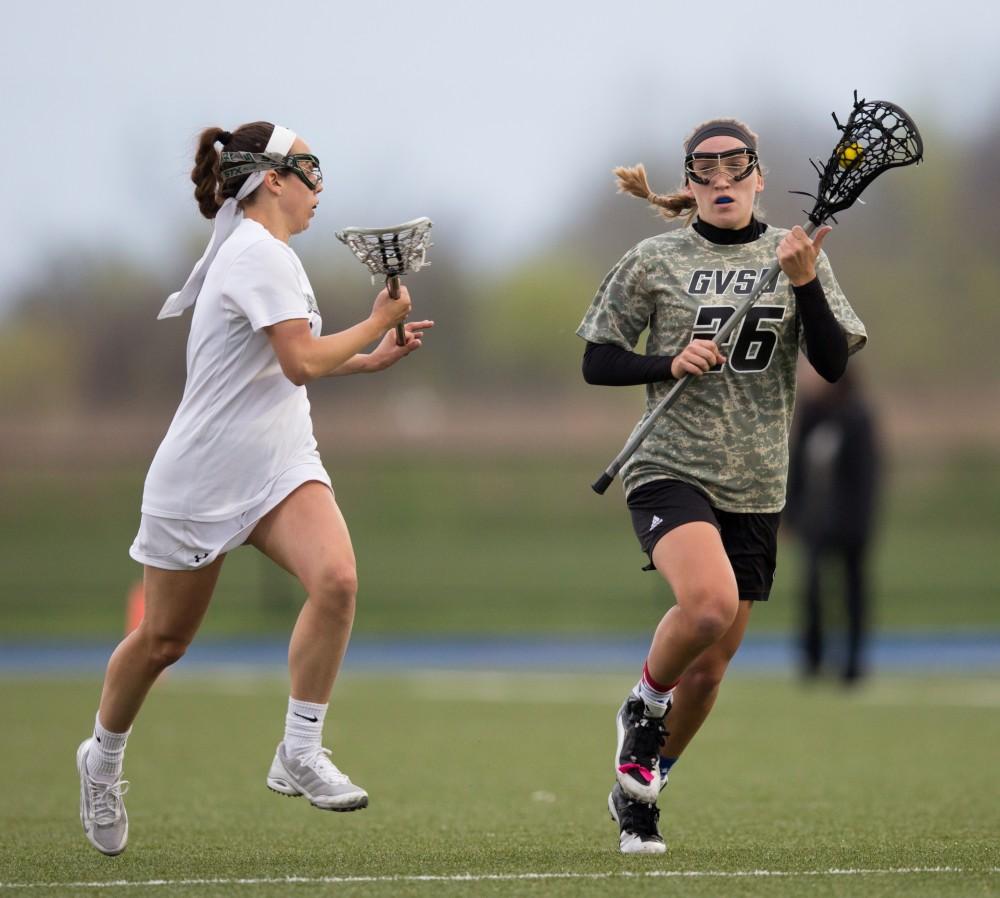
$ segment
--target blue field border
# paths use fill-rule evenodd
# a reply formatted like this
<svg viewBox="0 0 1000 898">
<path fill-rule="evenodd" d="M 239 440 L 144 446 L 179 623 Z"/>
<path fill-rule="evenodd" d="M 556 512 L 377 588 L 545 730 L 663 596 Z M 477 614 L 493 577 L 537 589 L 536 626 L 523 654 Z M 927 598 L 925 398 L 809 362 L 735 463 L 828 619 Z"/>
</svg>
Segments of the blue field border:
<svg viewBox="0 0 1000 898">
<path fill-rule="evenodd" d="M 645 656 L 650 638 L 646 636 L 584 637 L 550 636 L 515 637 L 379 638 L 359 636 L 352 639 L 345 665 L 346 671 L 471 670 L 603 671 L 634 668 Z M 871 640 L 867 660 L 872 670 L 901 671 L 1000 672 L 1000 632 L 985 633 L 883 634 Z M 98 673 L 104 670 L 115 641 L 40 640 L 36 641 L 0 641 L 0 674 Z M 198 639 L 177 667 L 192 671 L 216 668 L 285 669 L 288 645 L 286 639 Z M 789 636 L 748 635 L 733 662 L 734 671 L 777 672 L 796 668 L 799 658 L 797 649 Z"/>
</svg>

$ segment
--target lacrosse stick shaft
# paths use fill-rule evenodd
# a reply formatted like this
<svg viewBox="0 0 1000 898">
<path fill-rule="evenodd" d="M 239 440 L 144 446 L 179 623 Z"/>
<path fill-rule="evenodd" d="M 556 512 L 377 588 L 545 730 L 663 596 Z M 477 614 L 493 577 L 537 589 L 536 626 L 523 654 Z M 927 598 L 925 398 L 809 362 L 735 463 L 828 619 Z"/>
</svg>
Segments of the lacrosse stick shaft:
<svg viewBox="0 0 1000 898">
<path fill-rule="evenodd" d="M 386 280 L 386 285 L 391 299 L 398 299 L 400 295 L 400 282 L 398 276 L 389 276 Z M 395 328 L 397 346 L 404 346 L 406 342 L 404 324 L 399 322 Z"/>
<path fill-rule="evenodd" d="M 660 416 L 670 409 L 695 376 L 690 374 L 685 374 L 649 413 L 642 425 L 630 438 L 621 451 L 608 466 L 603 473 L 592 485 L 592 489 L 599 494 L 604 494 L 622 467 L 634 453 L 652 430 Z M 721 347 L 740 323 L 763 292 L 771 288 L 780 274 L 779 262 L 775 261 L 768 269 L 744 302 L 714 336 L 712 341 Z M 807 235 L 811 236 L 817 226 L 810 221 L 804 228 Z"/>
</svg>

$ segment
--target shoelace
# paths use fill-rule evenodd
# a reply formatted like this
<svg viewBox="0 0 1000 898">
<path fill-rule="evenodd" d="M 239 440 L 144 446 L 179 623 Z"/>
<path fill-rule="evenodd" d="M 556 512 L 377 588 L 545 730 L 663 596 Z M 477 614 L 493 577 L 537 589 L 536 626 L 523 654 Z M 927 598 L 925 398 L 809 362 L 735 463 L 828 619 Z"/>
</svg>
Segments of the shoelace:
<svg viewBox="0 0 1000 898">
<path fill-rule="evenodd" d="M 666 737 L 666 733 L 663 723 L 644 716 L 628 729 L 623 747 L 623 753 L 632 756 L 639 762 L 658 757 L 660 748 Z"/>
<path fill-rule="evenodd" d="M 106 826 L 116 824 L 120 818 L 123 805 L 123 797 L 128 791 L 130 781 L 118 780 L 112 783 L 102 783 L 87 776 L 87 783 L 90 794 L 90 801 L 94 821 L 97 825 Z"/>
<path fill-rule="evenodd" d="M 331 781 L 348 782 L 348 777 L 340 771 L 330 759 L 332 751 L 326 748 L 319 748 L 315 752 L 300 759 L 301 764 L 309 767 L 326 780 Z"/>
<path fill-rule="evenodd" d="M 654 836 L 659 837 L 658 827 L 657 825 L 660 814 L 658 807 L 640 802 L 630 801 L 622 814 L 621 825 L 624 830 L 640 836 Z"/>
</svg>

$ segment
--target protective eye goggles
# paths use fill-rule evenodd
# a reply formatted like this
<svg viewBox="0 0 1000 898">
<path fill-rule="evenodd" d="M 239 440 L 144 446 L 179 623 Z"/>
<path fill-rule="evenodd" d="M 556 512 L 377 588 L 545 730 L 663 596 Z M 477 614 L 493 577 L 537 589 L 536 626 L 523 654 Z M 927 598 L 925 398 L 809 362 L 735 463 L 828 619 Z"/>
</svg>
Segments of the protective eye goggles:
<svg viewBox="0 0 1000 898">
<path fill-rule="evenodd" d="M 696 183 L 703 185 L 708 184 L 716 174 L 721 173 L 735 181 L 743 180 L 753 172 L 759 163 L 757 153 L 747 148 L 737 148 L 723 153 L 712 153 L 696 152 L 686 155 L 684 167 L 687 178 Z"/>
<path fill-rule="evenodd" d="M 311 154 L 294 154 L 285 156 L 269 153 L 254 153 L 239 151 L 224 151 L 221 155 L 222 165 L 231 164 L 222 173 L 223 182 L 257 171 L 276 170 L 287 170 L 292 172 L 302 180 L 314 192 L 323 181 L 319 158 Z"/>
</svg>

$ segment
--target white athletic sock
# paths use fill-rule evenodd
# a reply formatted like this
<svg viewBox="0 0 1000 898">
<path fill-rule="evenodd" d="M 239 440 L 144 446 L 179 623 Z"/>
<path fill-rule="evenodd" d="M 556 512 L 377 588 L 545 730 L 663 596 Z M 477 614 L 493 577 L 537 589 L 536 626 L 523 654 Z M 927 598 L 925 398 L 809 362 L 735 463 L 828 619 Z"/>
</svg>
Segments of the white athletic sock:
<svg viewBox="0 0 1000 898">
<path fill-rule="evenodd" d="M 328 705 L 300 701 L 290 697 L 286 716 L 284 742 L 286 753 L 291 756 L 301 756 L 322 746 L 322 732 L 324 720 Z"/>
<path fill-rule="evenodd" d="M 646 717 L 662 719 L 670 709 L 672 702 L 672 691 L 677 684 L 662 685 L 654 681 L 648 670 L 648 666 L 644 665 L 643 675 L 633 690 L 633 694 L 644 700 Z"/>
<path fill-rule="evenodd" d="M 88 774 L 94 779 L 103 782 L 114 782 L 121 778 L 123 767 L 123 759 L 127 739 L 131 731 L 131 727 L 124 733 L 113 733 L 105 729 L 101 723 L 98 714 L 95 718 L 94 734 L 88 752 L 86 764 Z"/>
</svg>

